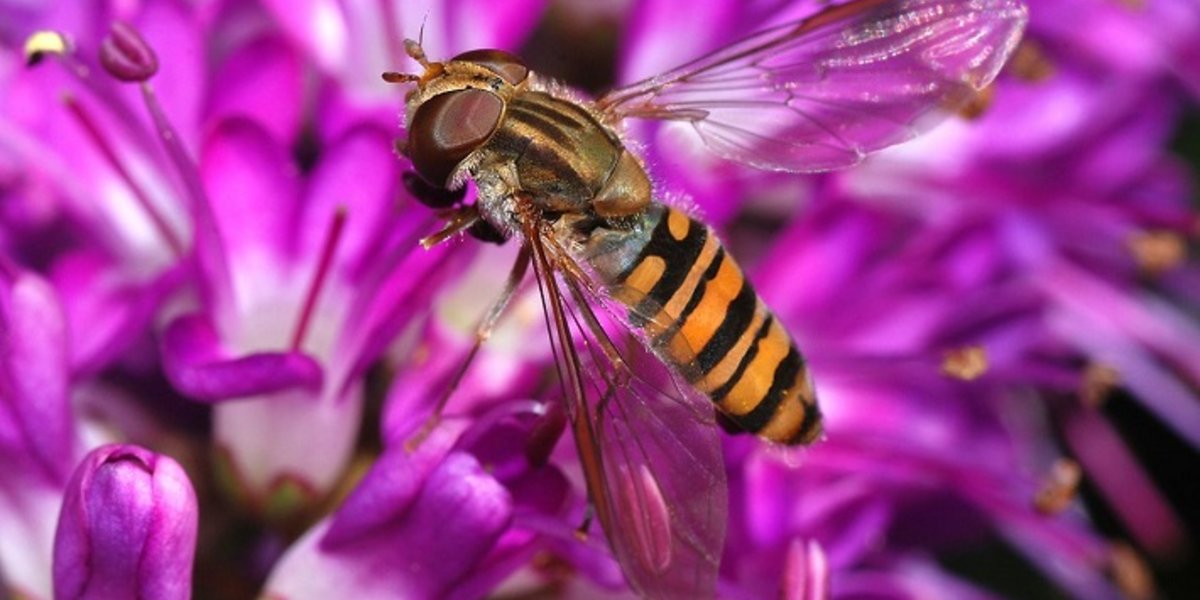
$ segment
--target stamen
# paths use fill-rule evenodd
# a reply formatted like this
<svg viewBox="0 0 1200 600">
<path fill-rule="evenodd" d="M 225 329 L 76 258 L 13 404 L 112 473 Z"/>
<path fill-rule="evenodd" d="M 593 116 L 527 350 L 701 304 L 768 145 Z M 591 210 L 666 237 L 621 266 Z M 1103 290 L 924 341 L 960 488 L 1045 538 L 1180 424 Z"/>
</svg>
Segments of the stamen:
<svg viewBox="0 0 1200 600">
<path fill-rule="evenodd" d="M 304 338 L 324 282 L 327 277 L 332 260 L 339 243 L 346 219 L 346 210 L 344 206 L 339 206 L 336 211 L 327 233 L 314 277 L 307 292 L 304 305 L 291 342 L 290 348 L 294 351 L 299 350 Z"/>
<path fill-rule="evenodd" d="M 93 77 L 91 68 L 80 61 L 74 55 L 76 50 L 63 34 L 53 31 L 39 31 L 27 38 L 25 47 L 27 66 L 32 67 L 37 65 L 49 56 L 56 58 L 68 74 L 72 76 L 115 116 L 118 123 L 145 148 L 152 145 L 151 138 L 134 114 L 130 110 L 123 98 L 118 95 L 107 79 Z"/>
<path fill-rule="evenodd" d="M 99 56 L 101 64 L 108 73 L 119 80 L 129 82 L 144 82 L 153 76 L 158 70 L 158 60 L 153 50 L 133 27 L 121 22 L 116 22 L 111 25 L 110 32 L 102 41 Z"/>
<path fill-rule="evenodd" d="M 189 211 L 193 219 L 194 236 L 197 241 L 198 259 L 209 271 L 211 281 L 206 281 L 209 292 L 219 295 L 227 294 L 233 285 L 224 253 L 216 250 L 220 234 L 195 162 L 191 159 L 158 101 L 149 82 L 140 82 L 140 87 L 145 105 L 157 132 L 159 140 L 182 182 Z M 202 239 L 213 240 L 206 244 L 200 243 Z M 205 248 L 211 248 L 206 253 Z"/>
<path fill-rule="evenodd" d="M 83 128 L 92 142 L 133 193 L 135 200 L 150 219 L 158 232 L 177 257 L 183 256 L 185 251 L 183 243 L 171 228 L 140 185 L 135 181 L 86 109 L 70 94 L 63 96 L 63 101 L 70 113 Z"/>
</svg>

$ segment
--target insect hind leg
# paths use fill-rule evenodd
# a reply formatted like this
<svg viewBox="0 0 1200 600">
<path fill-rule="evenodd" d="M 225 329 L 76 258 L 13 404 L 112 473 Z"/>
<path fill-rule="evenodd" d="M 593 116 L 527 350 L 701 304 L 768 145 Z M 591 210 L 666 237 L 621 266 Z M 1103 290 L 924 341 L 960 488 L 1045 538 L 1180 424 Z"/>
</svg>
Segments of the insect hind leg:
<svg viewBox="0 0 1200 600">
<path fill-rule="evenodd" d="M 473 343 L 451 378 L 443 393 L 439 398 L 431 414 L 412 437 L 405 441 L 405 448 L 410 452 L 414 451 L 440 423 L 442 414 L 452 395 L 462 381 L 482 346 L 490 337 L 497 323 L 519 288 L 524 278 L 530 263 L 530 253 L 527 247 L 522 247 L 501 293 L 492 303 L 476 327 Z"/>
</svg>

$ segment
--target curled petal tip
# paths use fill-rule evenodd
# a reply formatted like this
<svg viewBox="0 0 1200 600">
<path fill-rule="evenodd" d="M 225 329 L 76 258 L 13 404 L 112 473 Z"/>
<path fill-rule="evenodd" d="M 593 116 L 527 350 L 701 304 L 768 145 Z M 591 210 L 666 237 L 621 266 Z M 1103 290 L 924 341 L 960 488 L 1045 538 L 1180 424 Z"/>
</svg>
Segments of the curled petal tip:
<svg viewBox="0 0 1200 600">
<path fill-rule="evenodd" d="M 129 82 L 143 82 L 152 77 L 158 70 L 158 60 L 154 51 L 136 29 L 124 22 L 114 22 L 111 27 L 110 32 L 102 41 L 100 51 L 100 63 L 108 73 L 119 80 Z"/>
</svg>

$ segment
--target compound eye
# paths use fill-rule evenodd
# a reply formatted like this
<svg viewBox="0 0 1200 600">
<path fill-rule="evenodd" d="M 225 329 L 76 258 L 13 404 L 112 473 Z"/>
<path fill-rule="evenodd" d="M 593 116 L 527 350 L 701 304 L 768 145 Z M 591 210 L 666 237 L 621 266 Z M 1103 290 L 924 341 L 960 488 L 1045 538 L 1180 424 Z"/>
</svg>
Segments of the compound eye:
<svg viewBox="0 0 1200 600">
<path fill-rule="evenodd" d="M 524 64 L 519 57 L 505 51 L 490 49 L 477 49 L 460 54 L 454 57 L 454 61 L 466 61 L 478 64 L 499 75 L 510 84 L 516 85 L 522 82 L 528 76 L 529 70 Z"/>
<path fill-rule="evenodd" d="M 417 172 L 427 181 L 444 187 L 457 165 L 485 142 L 499 124 L 503 109 L 503 101 L 498 97 L 486 91 L 475 89 L 463 89 L 434 96 L 419 106 L 413 117 L 409 134 L 408 153 Z"/>
</svg>

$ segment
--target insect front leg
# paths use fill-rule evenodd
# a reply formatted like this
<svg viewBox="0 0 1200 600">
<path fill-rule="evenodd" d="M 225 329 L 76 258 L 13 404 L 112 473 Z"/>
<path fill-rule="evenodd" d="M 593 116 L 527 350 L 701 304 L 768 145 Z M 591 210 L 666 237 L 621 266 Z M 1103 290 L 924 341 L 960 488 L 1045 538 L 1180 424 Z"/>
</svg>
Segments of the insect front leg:
<svg viewBox="0 0 1200 600">
<path fill-rule="evenodd" d="M 428 249 L 472 228 L 481 218 L 478 208 L 474 205 L 456 207 L 448 210 L 441 216 L 446 219 L 446 223 L 441 230 L 420 240 L 422 248 Z"/>
<path fill-rule="evenodd" d="M 528 246 L 522 246 L 504 287 L 500 294 L 492 303 L 476 327 L 473 344 L 449 382 L 430 415 L 414 435 L 405 442 L 405 448 L 411 453 L 424 441 L 441 420 L 441 416 L 451 396 L 463 379 L 482 346 L 490 337 L 497 323 L 519 288 L 527 272 L 531 256 Z"/>
</svg>

